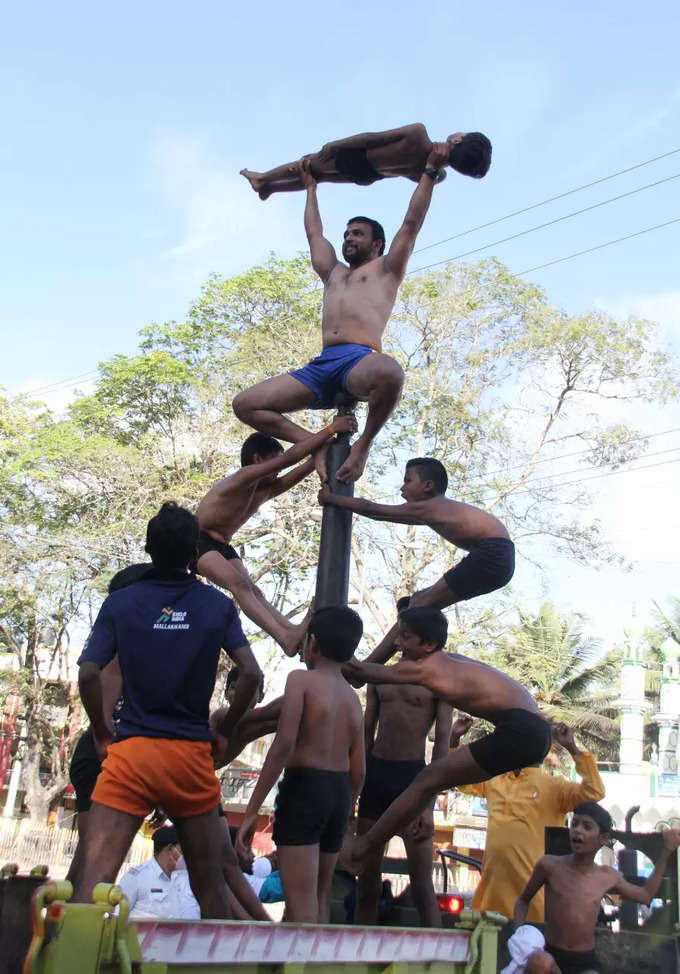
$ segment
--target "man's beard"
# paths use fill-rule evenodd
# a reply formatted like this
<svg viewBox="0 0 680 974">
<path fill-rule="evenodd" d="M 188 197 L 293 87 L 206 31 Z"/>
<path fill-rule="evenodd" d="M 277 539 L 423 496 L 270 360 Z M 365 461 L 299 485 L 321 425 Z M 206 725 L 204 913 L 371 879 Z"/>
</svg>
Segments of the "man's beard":
<svg viewBox="0 0 680 974">
<path fill-rule="evenodd" d="M 366 261 L 367 255 L 362 254 L 358 248 L 353 248 L 349 253 L 346 249 L 343 249 L 343 256 L 351 268 L 352 267 L 356 267 Z"/>
</svg>

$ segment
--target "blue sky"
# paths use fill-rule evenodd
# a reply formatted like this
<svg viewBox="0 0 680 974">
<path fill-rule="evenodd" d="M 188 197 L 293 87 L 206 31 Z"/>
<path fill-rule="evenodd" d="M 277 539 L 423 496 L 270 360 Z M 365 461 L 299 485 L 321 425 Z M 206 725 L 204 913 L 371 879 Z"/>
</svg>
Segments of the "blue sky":
<svg viewBox="0 0 680 974">
<path fill-rule="evenodd" d="M 293 194 L 260 202 L 237 171 L 245 165 L 261 170 L 295 158 L 332 138 L 422 120 L 434 138 L 470 128 L 485 130 L 495 145 L 490 174 L 479 183 L 451 173 L 436 195 L 419 243 L 423 246 L 680 146 L 680 78 L 677 71 L 678 3 L 483 4 L 379 2 L 313 5 L 194 3 L 14 5 L 5 12 L 0 57 L 2 263 L 0 384 L 24 391 L 91 372 L 104 357 L 135 350 L 137 328 L 152 320 L 181 319 L 209 272 L 229 275 L 264 259 L 271 249 L 285 257 L 304 247 L 301 195 Z M 598 307 L 657 316 L 670 346 L 680 347 L 679 224 L 532 274 L 554 303 L 576 313 Z M 533 234 L 487 249 L 517 271 L 680 216 L 680 178 Z M 680 152 L 607 183 L 415 256 L 411 267 L 446 258 L 680 171 Z M 319 195 L 328 237 L 339 242 L 346 217 L 358 210 L 378 217 L 391 235 L 399 225 L 413 185 L 392 179 L 369 189 L 323 186 Z M 650 430 L 680 426 L 678 408 L 649 416 Z M 631 526 L 618 520 L 612 526 L 626 541 Z M 647 586 L 657 591 L 665 576 L 658 575 Z M 603 503 L 609 517 L 616 504 L 607 496 Z"/>
</svg>

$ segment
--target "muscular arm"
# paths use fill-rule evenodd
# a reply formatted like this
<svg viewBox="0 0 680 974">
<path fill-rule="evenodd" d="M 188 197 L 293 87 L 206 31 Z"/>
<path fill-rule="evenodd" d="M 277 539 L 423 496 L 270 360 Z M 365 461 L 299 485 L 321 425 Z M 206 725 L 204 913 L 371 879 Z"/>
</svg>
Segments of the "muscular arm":
<svg viewBox="0 0 680 974">
<path fill-rule="evenodd" d="M 413 194 L 401 227 L 395 236 L 385 259 L 385 269 L 401 282 L 406 272 L 408 261 L 413 251 L 417 236 L 422 226 L 431 202 L 435 181 L 424 171 Z M 434 144 L 426 162 L 426 168 L 441 168 L 448 162 L 448 154 L 444 144 L 438 145 Z"/>
<path fill-rule="evenodd" d="M 314 459 L 310 457 L 303 463 L 294 468 L 293 470 L 276 480 L 269 490 L 269 496 L 272 498 L 277 497 L 294 487 L 315 470 Z"/>
<path fill-rule="evenodd" d="M 111 712 L 106 713 L 104 709 L 103 700 L 102 683 L 99 665 L 91 661 L 82 661 L 79 666 L 79 689 L 82 702 L 91 724 L 94 736 L 97 741 L 107 743 L 111 740 L 113 732 Z"/>
<path fill-rule="evenodd" d="M 431 760 L 433 762 L 447 756 L 449 751 L 449 744 L 453 720 L 453 707 L 444 701 L 438 699 L 436 709 L 435 721 L 434 742 Z"/>
<path fill-rule="evenodd" d="M 368 686 L 366 696 L 366 705 L 364 715 L 364 733 L 365 753 L 369 754 L 373 748 L 375 736 L 379 715 L 379 698 L 376 690 L 374 686 Z"/>
<path fill-rule="evenodd" d="M 307 193 L 304 215 L 304 225 L 310 249 L 311 262 L 315 271 L 324 282 L 328 279 L 329 275 L 338 262 L 335 250 L 331 244 L 323 235 L 323 228 L 318 205 L 316 182 L 311 174 L 308 161 L 302 160 L 299 165 L 299 172 Z"/>
<path fill-rule="evenodd" d="M 321 149 L 321 156 L 330 158 L 338 151 L 344 149 L 374 149 L 399 142 L 405 137 L 412 137 L 416 135 L 422 139 L 424 144 L 430 144 L 425 127 L 422 123 L 414 123 L 383 132 L 365 133 L 359 134 L 330 142 Z"/>
<path fill-rule="evenodd" d="M 331 493 L 328 489 L 324 488 L 320 491 L 318 496 L 319 502 L 323 505 L 329 504 L 352 511 L 357 514 L 375 520 L 406 524 L 423 524 L 423 505 L 419 502 L 396 505 L 379 504 L 360 497 L 347 497 Z"/>
<path fill-rule="evenodd" d="M 361 679 L 362 683 L 379 684 L 414 684 L 424 686 L 422 666 L 419 661 L 403 660 L 392 666 L 385 666 L 373 663 L 364 663 L 357 661 L 351 660 L 342 667 L 353 678 Z"/>
<path fill-rule="evenodd" d="M 525 922 L 530 903 L 533 898 L 546 882 L 547 878 L 546 861 L 547 857 L 543 857 L 537 863 L 529 880 L 515 902 L 513 919 L 516 928 Z"/>
</svg>

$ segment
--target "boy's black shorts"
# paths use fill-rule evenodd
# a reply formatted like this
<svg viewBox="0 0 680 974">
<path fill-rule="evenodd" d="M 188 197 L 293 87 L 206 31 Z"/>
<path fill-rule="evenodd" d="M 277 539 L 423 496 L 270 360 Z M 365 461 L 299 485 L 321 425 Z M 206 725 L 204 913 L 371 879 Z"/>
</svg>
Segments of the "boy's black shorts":
<svg viewBox="0 0 680 974">
<path fill-rule="evenodd" d="M 443 579 L 459 600 L 465 600 L 497 590 L 507 584 L 513 576 L 515 568 L 515 546 L 509 538 L 483 538 L 456 566 L 445 573 Z"/>
<path fill-rule="evenodd" d="M 216 551 L 223 556 L 225 560 L 240 559 L 239 554 L 232 545 L 219 541 L 204 531 L 200 531 L 197 546 L 197 557 L 190 567 L 195 573 L 198 560 L 206 553 L 210 551 Z"/>
<path fill-rule="evenodd" d="M 369 185 L 384 178 L 368 161 L 367 150 L 362 148 L 345 148 L 339 150 L 335 153 L 334 160 L 338 173 L 349 177 L 359 185 Z"/>
<path fill-rule="evenodd" d="M 313 845 L 318 843 L 322 853 L 338 853 L 343 841 L 350 812 L 351 792 L 349 773 L 302 767 L 286 768 L 276 796 L 273 839 L 277 846 Z"/>
<path fill-rule="evenodd" d="M 562 974 L 580 974 L 584 971 L 593 971 L 602 972 L 603 969 L 595 950 L 580 952 L 571 951 L 545 944 L 545 951 L 553 957 L 559 968 Z"/>
<path fill-rule="evenodd" d="M 379 819 L 383 813 L 406 789 L 425 766 L 425 760 L 398 761 L 376 757 L 369 753 L 366 760 L 366 777 L 359 801 L 358 816 L 373 820 Z"/>
<path fill-rule="evenodd" d="M 91 804 L 91 795 L 101 768 L 101 764 L 95 747 L 92 729 L 88 728 L 81 736 L 73 752 L 69 770 L 70 781 L 74 788 L 76 796 L 76 809 L 78 813 L 89 812 Z"/>
<path fill-rule="evenodd" d="M 473 758 L 491 777 L 542 762 L 551 747 L 551 732 L 547 721 L 541 716 L 523 709 L 510 709 L 493 714 L 495 729 L 491 734 L 470 743 L 469 748 Z"/>
</svg>

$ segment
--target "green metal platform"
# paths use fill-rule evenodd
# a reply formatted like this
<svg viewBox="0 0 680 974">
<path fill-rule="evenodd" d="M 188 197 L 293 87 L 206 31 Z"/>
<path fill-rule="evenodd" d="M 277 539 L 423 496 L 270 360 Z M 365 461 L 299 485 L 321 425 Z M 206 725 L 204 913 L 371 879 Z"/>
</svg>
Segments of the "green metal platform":
<svg viewBox="0 0 680 974">
<path fill-rule="evenodd" d="M 40 887 L 33 897 L 33 939 L 23 967 L 26 974 L 219 974 L 367 974 L 496 974 L 498 929 L 506 922 L 504 917 L 465 911 L 456 930 L 290 924 L 248 923 L 236 921 L 180 921 L 146 920 L 129 923 L 127 901 L 118 887 L 104 884 L 95 887 L 93 904 L 70 904 L 70 883 L 48 883 Z"/>
</svg>

